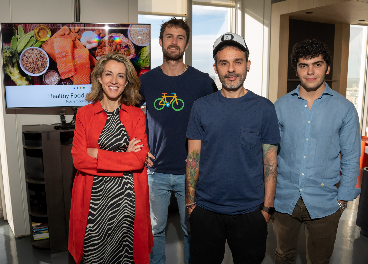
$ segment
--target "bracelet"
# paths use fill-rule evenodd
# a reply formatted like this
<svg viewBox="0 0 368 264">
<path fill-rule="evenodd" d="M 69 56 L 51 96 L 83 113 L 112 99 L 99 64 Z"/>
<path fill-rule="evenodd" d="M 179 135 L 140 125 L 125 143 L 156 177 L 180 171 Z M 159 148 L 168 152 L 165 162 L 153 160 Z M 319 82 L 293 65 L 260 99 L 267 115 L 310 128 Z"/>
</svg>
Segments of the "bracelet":
<svg viewBox="0 0 368 264">
<path fill-rule="evenodd" d="M 188 208 L 192 210 L 193 210 L 196 205 L 194 204 L 191 205 L 186 208 Z"/>
<path fill-rule="evenodd" d="M 196 204 L 196 202 L 194 202 L 192 203 L 186 204 L 186 208 L 191 208 L 192 209 Z"/>
<path fill-rule="evenodd" d="M 347 207 L 347 203 L 343 203 L 338 201 L 338 204 L 341 210 L 344 211 Z"/>
</svg>

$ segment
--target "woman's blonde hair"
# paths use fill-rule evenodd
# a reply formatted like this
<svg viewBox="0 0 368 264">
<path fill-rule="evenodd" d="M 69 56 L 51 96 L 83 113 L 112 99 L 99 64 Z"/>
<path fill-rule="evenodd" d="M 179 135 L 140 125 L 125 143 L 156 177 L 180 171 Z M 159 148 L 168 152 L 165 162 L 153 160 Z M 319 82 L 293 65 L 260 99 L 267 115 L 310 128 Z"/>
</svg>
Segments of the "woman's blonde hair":
<svg viewBox="0 0 368 264">
<path fill-rule="evenodd" d="M 124 64 L 126 68 L 126 77 L 127 83 L 121 97 L 120 102 L 124 104 L 129 106 L 138 104 L 141 97 L 139 93 L 140 85 L 140 81 L 137 75 L 136 71 L 134 67 L 128 58 L 122 54 L 117 52 L 112 52 L 105 55 L 99 59 L 96 65 L 91 74 L 91 80 L 92 86 L 91 91 L 86 96 L 86 100 L 89 102 L 95 102 L 99 101 L 103 99 L 103 91 L 102 86 L 98 79 L 101 78 L 104 71 L 105 66 L 108 61 L 113 60 Z"/>
</svg>

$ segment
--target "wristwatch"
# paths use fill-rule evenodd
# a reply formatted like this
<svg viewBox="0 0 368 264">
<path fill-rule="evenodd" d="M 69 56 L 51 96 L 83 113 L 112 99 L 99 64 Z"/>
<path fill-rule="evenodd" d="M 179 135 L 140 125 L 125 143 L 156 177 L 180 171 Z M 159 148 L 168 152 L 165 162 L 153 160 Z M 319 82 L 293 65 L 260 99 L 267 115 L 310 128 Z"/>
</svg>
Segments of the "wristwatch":
<svg viewBox="0 0 368 264">
<path fill-rule="evenodd" d="M 344 211 L 347 207 L 347 203 L 345 203 L 338 201 L 338 204 L 341 210 Z"/>
<path fill-rule="evenodd" d="M 261 210 L 262 210 L 266 212 L 270 215 L 273 215 L 275 211 L 275 208 L 273 207 L 269 207 L 263 206 Z"/>
</svg>

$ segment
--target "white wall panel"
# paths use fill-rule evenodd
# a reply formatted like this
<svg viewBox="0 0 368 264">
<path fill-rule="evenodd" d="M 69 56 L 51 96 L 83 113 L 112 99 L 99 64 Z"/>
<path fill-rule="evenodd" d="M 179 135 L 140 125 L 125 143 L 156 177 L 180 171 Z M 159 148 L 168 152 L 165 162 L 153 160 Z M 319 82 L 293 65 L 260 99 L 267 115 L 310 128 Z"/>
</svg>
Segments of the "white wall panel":
<svg viewBox="0 0 368 264">
<path fill-rule="evenodd" d="M 80 8 L 81 9 L 80 20 L 81 22 L 90 23 L 136 23 L 138 20 L 138 10 L 133 8 L 137 8 L 137 0 L 103 0 L 105 1 L 97 0 L 80 0 L 81 5 Z"/>
<path fill-rule="evenodd" d="M 74 21 L 74 0 L 25 0 L 10 0 L 11 6 L 11 22 L 14 23 L 20 22 L 21 23 L 34 23 L 41 22 L 45 23 L 56 22 L 63 22 L 68 23 Z"/>
<path fill-rule="evenodd" d="M 10 20 L 10 9 L 9 0 L 0 0 L 0 23 L 9 22 Z"/>
<path fill-rule="evenodd" d="M 242 0 L 242 6 L 244 18 L 244 37 L 250 51 L 251 68 L 244 85 L 245 87 L 254 92 L 265 97 L 268 97 L 268 91 L 269 47 L 270 21 L 271 0 Z"/>
<path fill-rule="evenodd" d="M 193 2 L 197 3 L 201 2 L 201 3 L 205 4 L 209 3 L 207 4 L 233 4 L 237 1 L 235 0 L 196 0 Z"/>
<path fill-rule="evenodd" d="M 170 0 L 139 0 L 138 3 L 138 12 L 157 13 L 175 14 L 182 15 L 186 15 L 187 13 L 187 1 L 185 0 L 174 0 L 176 1 Z"/>
<path fill-rule="evenodd" d="M 0 0 L 0 23 L 5 23 L 10 21 L 10 5 L 9 0 Z M 7 219 L 7 215 L 5 199 L 4 186 L 3 177 L 2 169 L 3 171 L 3 169 L 0 165 L 0 196 L 2 211 L 2 216 L 6 219 Z M 1 160 L 5 158 L 6 161 L 6 154 L 2 155 L 1 154 L 6 152 L 5 144 L 1 144 L 0 147 L 0 163 L 1 165 Z M 1 52 L 0 54 L 0 82 L 2 83 L 3 78 L 2 61 Z M 5 138 L 4 129 L 0 130 L 0 142 L 5 142 Z M 0 127 L 4 127 L 3 120 L 3 118 L 0 118 Z M 3 116 L 2 115 L 0 111 L 0 116 Z M 2 91 L 0 88 L 0 92 Z M 8 182 L 7 185 L 8 187 Z M 8 194 L 7 197 L 9 196 Z"/>
<path fill-rule="evenodd" d="M 138 0 L 130 0 L 129 3 L 129 23 L 138 23 Z"/>
</svg>

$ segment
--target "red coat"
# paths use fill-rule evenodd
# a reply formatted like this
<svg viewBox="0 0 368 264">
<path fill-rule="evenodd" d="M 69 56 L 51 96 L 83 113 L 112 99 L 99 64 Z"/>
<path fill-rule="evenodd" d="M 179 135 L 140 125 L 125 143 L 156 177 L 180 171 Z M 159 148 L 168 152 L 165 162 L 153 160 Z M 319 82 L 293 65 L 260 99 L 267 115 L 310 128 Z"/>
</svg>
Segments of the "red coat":
<svg viewBox="0 0 368 264">
<path fill-rule="evenodd" d="M 141 109 L 131 106 L 127 106 L 122 104 L 119 116 L 122 123 L 125 127 L 131 141 L 134 137 L 142 140 L 143 148 L 137 152 L 115 152 L 98 149 L 98 159 L 94 159 L 87 154 L 87 148 L 99 148 L 98 144 L 98 140 L 107 120 L 107 116 L 101 106 L 100 101 L 83 107 L 78 110 L 75 127 L 72 151 L 74 166 L 78 170 L 74 180 L 72 195 L 69 229 L 69 243 L 68 248 L 77 263 L 80 263 L 83 254 L 84 240 L 89 210 L 94 175 L 101 176 L 123 176 L 123 171 L 133 171 L 133 175 L 135 195 L 135 213 L 133 247 L 133 256 L 136 264 L 149 264 L 149 256 L 153 242 L 152 231 L 150 219 L 148 181 L 147 173 L 144 163 L 148 150 L 146 131 L 146 122 L 144 114 Z"/>
</svg>

